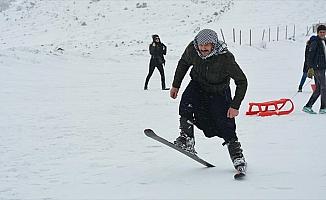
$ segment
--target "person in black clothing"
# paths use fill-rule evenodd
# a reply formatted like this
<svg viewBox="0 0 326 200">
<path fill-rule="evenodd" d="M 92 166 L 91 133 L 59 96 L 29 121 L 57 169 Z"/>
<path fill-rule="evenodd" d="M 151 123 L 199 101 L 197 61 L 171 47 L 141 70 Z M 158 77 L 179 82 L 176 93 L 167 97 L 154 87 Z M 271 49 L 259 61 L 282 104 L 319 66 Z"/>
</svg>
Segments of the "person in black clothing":
<svg viewBox="0 0 326 200">
<path fill-rule="evenodd" d="M 305 58 L 303 68 L 303 73 L 299 84 L 298 91 L 298 92 L 302 92 L 302 89 L 307 77 L 308 77 L 308 71 L 309 69 L 307 62 L 308 56 L 309 47 L 312 41 L 317 40 L 317 36 L 311 36 L 309 40 L 306 42 L 305 53 Z M 309 78 L 313 78 L 311 77 L 309 77 Z"/>
<path fill-rule="evenodd" d="M 326 26 L 322 25 L 319 25 L 317 29 L 317 33 L 318 37 L 315 41 L 312 41 L 309 47 L 307 64 L 309 68 L 313 68 L 315 80 L 316 88 L 315 90 L 306 104 L 303 108 L 302 110 L 307 113 L 314 114 L 317 112 L 313 111 L 312 107 L 319 97 L 320 96 L 321 97 L 321 101 L 319 113 L 322 114 L 326 114 L 326 80 L 325 76 L 326 64 Z"/>
<path fill-rule="evenodd" d="M 228 149 L 230 157 L 236 170 L 244 172 L 247 164 L 236 131 L 235 117 L 238 116 L 240 106 L 246 94 L 248 82 L 245 74 L 235 60 L 234 56 L 227 48 L 226 44 L 218 39 L 218 35 L 214 30 L 208 29 L 203 29 L 197 35 L 188 45 L 181 57 L 176 68 L 171 90 L 170 91 L 170 97 L 176 99 L 178 95 L 181 84 L 189 69 L 191 80 L 183 92 L 179 106 L 180 124 L 179 122 L 180 133 L 174 142 L 175 145 L 193 154 L 196 154 L 195 145 L 194 128 L 195 126 L 202 131 L 206 137 L 211 138 L 216 136 L 224 139 L 223 146 L 226 145 Z M 232 79 L 236 86 L 234 96 L 231 95 L 230 80 Z"/>
<path fill-rule="evenodd" d="M 149 50 L 151 57 L 149 65 L 149 71 L 145 81 L 144 90 L 147 90 L 148 88 L 148 83 L 155 69 L 156 66 L 161 76 L 161 82 L 162 90 L 169 90 L 169 88 L 166 88 L 164 70 L 163 65 L 164 67 L 165 63 L 164 55 L 166 55 L 167 48 L 163 43 L 162 44 L 158 35 L 152 35 L 153 42 L 149 45 Z"/>
</svg>

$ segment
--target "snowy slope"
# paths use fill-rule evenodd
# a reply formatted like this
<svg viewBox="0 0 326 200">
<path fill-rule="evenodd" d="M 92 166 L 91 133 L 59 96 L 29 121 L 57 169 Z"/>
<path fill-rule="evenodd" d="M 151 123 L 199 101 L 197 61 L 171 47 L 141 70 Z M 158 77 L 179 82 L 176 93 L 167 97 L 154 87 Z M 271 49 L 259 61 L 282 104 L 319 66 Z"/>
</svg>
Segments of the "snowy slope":
<svg viewBox="0 0 326 200">
<path fill-rule="evenodd" d="M 326 162 L 323 155 L 325 135 L 325 116 L 302 114 L 301 109 L 312 93 L 308 82 L 302 94 L 295 93 L 302 71 L 306 26 L 326 20 L 324 15 L 325 5 L 323 0 L 305 1 L 259 1 L 249 0 L 229 1 L 193 0 L 172 1 L 98 0 L 68 1 L 55 0 L 15 0 L 0 13 L 0 131 L 0 199 L 303 199 L 324 199 L 326 194 Z M 151 127 L 170 141 L 178 136 L 178 105 L 180 97 L 176 100 L 169 99 L 168 91 L 160 91 L 159 74 L 155 72 L 150 82 L 148 91 L 142 90 L 149 62 L 148 48 L 152 34 L 157 33 L 168 47 L 166 72 L 167 84 L 171 84 L 176 64 L 185 47 L 201 28 L 213 28 L 218 32 L 223 27 L 228 43 L 238 62 L 248 76 L 249 88 L 237 119 L 237 131 L 249 164 L 247 180 L 241 182 L 232 180 L 233 170 L 226 148 L 221 145 L 221 138 L 207 139 L 196 129 L 196 147 L 200 156 L 215 164 L 215 168 L 208 169 L 144 136 L 143 129 Z M 297 28 L 296 40 L 265 41 L 266 48 L 261 48 L 261 40 L 255 40 L 253 45 L 233 43 L 231 37 L 231 28 L 247 30 L 251 27 L 260 36 L 262 29 L 295 24 Z M 272 100 L 281 98 L 292 98 L 296 110 L 288 116 L 256 117 L 244 116 L 249 103 Z M 186 87 L 188 76 L 182 84 L 181 92 Z M 0 0 L 2 6 L 9 1 Z M 319 100 L 313 109 L 318 110 Z"/>
</svg>

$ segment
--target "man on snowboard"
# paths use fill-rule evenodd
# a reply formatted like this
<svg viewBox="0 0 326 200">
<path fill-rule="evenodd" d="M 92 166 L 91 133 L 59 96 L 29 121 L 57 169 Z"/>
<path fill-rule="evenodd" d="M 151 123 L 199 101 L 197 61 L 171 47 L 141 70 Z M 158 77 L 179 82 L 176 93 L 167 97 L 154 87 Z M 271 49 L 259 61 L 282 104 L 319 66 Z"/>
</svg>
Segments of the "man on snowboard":
<svg viewBox="0 0 326 200">
<path fill-rule="evenodd" d="M 191 65 L 192 67 L 190 72 L 191 80 L 183 93 L 179 107 L 180 123 L 180 136 L 176 138 L 175 145 L 195 154 L 194 125 L 203 131 L 207 138 L 217 136 L 224 139 L 223 145 L 227 145 L 230 156 L 234 166 L 237 170 L 239 166 L 246 167 L 246 163 L 240 143 L 236 134 L 236 129 L 235 118 L 239 113 L 239 108 L 247 89 L 247 80 L 245 75 L 239 66 L 236 62 L 232 53 L 228 51 L 225 43 L 219 40 L 216 32 L 209 29 L 204 29 L 198 33 L 194 39 L 187 47 L 178 63 L 175 73 L 170 95 L 173 99 L 177 98 L 178 92 L 182 81 Z M 236 87 L 234 99 L 231 98 L 230 81 L 231 77 L 234 80 Z"/>
</svg>

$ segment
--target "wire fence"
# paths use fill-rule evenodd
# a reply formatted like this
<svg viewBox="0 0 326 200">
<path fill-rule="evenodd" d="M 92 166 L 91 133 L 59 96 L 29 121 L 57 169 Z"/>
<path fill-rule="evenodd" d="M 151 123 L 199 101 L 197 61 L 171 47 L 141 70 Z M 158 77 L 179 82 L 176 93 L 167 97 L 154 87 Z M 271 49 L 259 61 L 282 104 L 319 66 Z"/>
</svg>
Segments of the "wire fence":
<svg viewBox="0 0 326 200">
<path fill-rule="evenodd" d="M 263 44 L 269 42 L 275 42 L 279 41 L 290 40 L 295 41 L 298 34 L 297 31 L 297 27 L 294 23 L 293 25 L 276 26 L 258 29 L 256 28 L 248 29 L 232 28 L 231 35 L 229 31 L 228 35 L 221 27 L 220 34 L 224 42 L 230 43 L 231 41 L 236 44 L 243 45 L 247 45 L 251 46 L 254 44 Z M 300 26 L 300 35 L 304 35 L 307 36 L 316 31 L 316 27 L 321 23 L 306 26 L 304 30 Z M 227 35 L 229 38 L 224 37 Z"/>
</svg>

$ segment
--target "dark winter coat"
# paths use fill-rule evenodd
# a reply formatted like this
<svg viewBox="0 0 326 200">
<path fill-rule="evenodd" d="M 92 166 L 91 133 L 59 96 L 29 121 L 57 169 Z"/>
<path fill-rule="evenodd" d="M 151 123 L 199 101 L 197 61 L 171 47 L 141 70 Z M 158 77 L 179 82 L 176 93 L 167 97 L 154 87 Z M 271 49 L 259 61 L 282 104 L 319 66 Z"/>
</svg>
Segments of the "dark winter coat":
<svg viewBox="0 0 326 200">
<path fill-rule="evenodd" d="M 224 94 L 229 87 L 231 78 L 235 81 L 236 87 L 235 95 L 230 105 L 232 108 L 239 109 L 241 103 L 245 95 L 247 88 L 247 80 L 245 75 L 239 66 L 236 62 L 234 57 L 232 53 L 228 51 L 224 51 L 217 55 L 214 55 L 206 59 L 202 59 L 198 54 L 192 41 L 187 47 L 181 58 L 178 63 L 176 71 L 174 76 L 173 87 L 180 88 L 182 81 L 190 66 L 193 66 L 190 73 L 192 80 L 198 82 L 202 90 L 208 93 L 215 93 Z"/>
<path fill-rule="evenodd" d="M 320 37 L 317 37 L 317 39 L 311 42 L 311 44 L 309 46 L 307 63 L 309 67 L 313 68 L 315 70 L 322 69 L 326 69 L 326 61 L 324 47 L 322 43 L 323 38 L 322 40 Z"/>
<path fill-rule="evenodd" d="M 305 57 L 303 71 L 305 73 L 307 73 L 309 68 L 308 63 L 308 58 L 310 43 L 311 45 L 312 41 L 314 41 L 318 39 L 318 36 L 311 36 L 309 40 L 307 41 L 305 49 Z"/>
<path fill-rule="evenodd" d="M 149 45 L 149 50 L 151 57 L 151 63 L 153 63 L 155 65 L 160 65 L 165 64 L 164 54 L 166 56 L 167 48 L 163 43 L 159 42 L 154 42 Z"/>
</svg>

